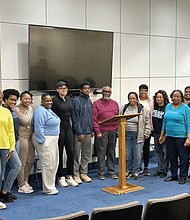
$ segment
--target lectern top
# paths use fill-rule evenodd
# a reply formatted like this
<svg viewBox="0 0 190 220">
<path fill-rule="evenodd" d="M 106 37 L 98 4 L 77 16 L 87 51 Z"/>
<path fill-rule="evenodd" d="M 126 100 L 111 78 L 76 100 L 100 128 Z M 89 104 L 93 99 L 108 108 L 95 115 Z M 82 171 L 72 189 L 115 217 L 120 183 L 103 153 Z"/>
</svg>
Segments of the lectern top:
<svg viewBox="0 0 190 220">
<path fill-rule="evenodd" d="M 126 120 L 127 120 L 134 117 L 141 115 L 143 113 L 134 113 L 136 114 L 131 114 L 117 115 L 113 117 L 107 119 L 100 122 L 99 123 L 99 124 L 111 122 L 115 122 L 119 120 L 119 119 L 126 118 Z"/>
</svg>

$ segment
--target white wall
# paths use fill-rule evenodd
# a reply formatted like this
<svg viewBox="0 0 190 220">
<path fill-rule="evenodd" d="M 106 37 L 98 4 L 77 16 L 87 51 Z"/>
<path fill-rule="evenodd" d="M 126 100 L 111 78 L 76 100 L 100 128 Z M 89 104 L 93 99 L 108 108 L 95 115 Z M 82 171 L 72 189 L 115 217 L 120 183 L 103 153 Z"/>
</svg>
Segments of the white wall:
<svg viewBox="0 0 190 220">
<path fill-rule="evenodd" d="M 183 90 L 185 86 L 189 85 L 190 75 L 190 31 L 189 27 L 190 17 L 190 0 L 30 0 L 0 0 L 0 11 L 1 15 L 0 20 L 0 71 L 0 89 L 13 87 L 21 91 L 28 88 L 28 24 L 37 24 L 41 25 L 65 27 L 109 31 L 114 31 L 113 70 L 113 77 L 112 81 L 113 93 L 112 97 L 118 101 L 121 106 L 125 101 L 129 91 L 138 91 L 139 84 L 144 83 L 149 84 L 151 97 L 157 89 L 164 89 L 169 93 L 176 88 Z"/>
</svg>

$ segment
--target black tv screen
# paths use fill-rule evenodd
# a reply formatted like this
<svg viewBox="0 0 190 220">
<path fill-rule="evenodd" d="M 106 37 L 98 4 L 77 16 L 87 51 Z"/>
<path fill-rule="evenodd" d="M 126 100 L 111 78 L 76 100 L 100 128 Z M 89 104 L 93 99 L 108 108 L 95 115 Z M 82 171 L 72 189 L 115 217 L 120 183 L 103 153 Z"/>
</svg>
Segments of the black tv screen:
<svg viewBox="0 0 190 220">
<path fill-rule="evenodd" d="M 96 31 L 64 28 L 31 25 L 30 25 L 29 26 L 29 90 L 46 91 L 55 91 L 55 86 L 57 81 L 62 80 L 68 83 L 69 89 L 74 90 L 79 89 L 79 83 L 87 79 L 91 84 L 91 88 L 97 89 L 107 85 L 111 86 L 112 74 L 113 37 L 113 32 Z"/>
</svg>

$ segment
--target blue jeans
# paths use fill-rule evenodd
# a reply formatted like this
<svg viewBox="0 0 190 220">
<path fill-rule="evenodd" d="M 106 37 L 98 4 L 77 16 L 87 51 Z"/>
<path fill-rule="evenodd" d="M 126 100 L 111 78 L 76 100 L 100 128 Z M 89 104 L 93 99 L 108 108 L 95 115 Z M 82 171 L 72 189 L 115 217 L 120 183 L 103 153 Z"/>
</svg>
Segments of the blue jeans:
<svg viewBox="0 0 190 220">
<path fill-rule="evenodd" d="M 188 169 L 189 163 L 188 165 L 189 160 L 188 151 L 188 147 L 184 147 L 184 145 L 186 138 L 182 138 L 170 137 L 168 135 L 167 140 L 168 151 L 171 167 L 171 171 L 172 177 L 176 177 L 179 175 L 177 174 L 178 168 L 178 158 L 179 156 L 180 166 L 180 178 L 186 179 L 186 178 L 188 175 Z"/>
<path fill-rule="evenodd" d="M 168 169 L 168 163 L 167 146 L 167 141 L 166 141 L 162 144 L 159 143 L 159 140 L 160 134 L 153 133 L 154 139 L 154 146 L 155 154 L 157 158 L 158 162 L 158 171 L 167 173 Z"/>
<path fill-rule="evenodd" d="M 5 190 L 9 193 L 15 180 L 20 170 L 21 166 L 21 162 L 18 155 L 17 151 L 19 150 L 19 140 L 16 142 L 15 149 L 12 154 L 6 165 L 5 170 L 4 177 L 3 190 Z"/>
<path fill-rule="evenodd" d="M 8 149 L 3 150 L 5 149 L 0 149 L 0 187 L 2 187 L 2 184 L 3 174 L 7 161 L 7 157 L 6 156 L 9 151 Z"/>
<path fill-rule="evenodd" d="M 142 151 L 142 147 L 139 146 L 139 144 L 137 144 L 137 140 L 138 132 L 136 131 L 126 131 L 126 155 L 127 167 L 127 171 L 132 172 L 138 172 L 140 168 L 141 158 Z"/>
</svg>

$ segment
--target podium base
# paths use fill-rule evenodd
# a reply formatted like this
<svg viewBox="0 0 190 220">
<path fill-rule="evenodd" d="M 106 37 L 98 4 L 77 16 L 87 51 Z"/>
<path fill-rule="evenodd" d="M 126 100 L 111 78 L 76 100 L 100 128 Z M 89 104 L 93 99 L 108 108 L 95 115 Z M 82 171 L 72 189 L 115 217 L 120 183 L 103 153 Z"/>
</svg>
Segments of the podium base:
<svg viewBox="0 0 190 220">
<path fill-rule="evenodd" d="M 144 189 L 144 187 L 138 186 L 133 184 L 127 183 L 125 184 L 127 185 L 122 187 L 122 188 L 118 186 L 112 186 L 100 189 L 102 190 L 109 193 L 116 195 L 119 195 L 135 191 Z"/>
</svg>

